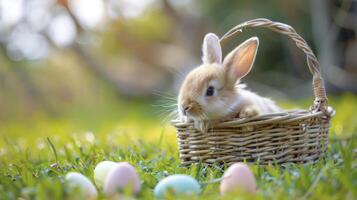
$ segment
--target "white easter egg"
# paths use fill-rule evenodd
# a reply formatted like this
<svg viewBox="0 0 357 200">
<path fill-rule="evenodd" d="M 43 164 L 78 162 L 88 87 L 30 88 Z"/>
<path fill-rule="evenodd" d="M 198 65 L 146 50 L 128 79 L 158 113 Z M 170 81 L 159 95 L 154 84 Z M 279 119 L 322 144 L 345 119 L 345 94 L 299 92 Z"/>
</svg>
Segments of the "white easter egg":
<svg viewBox="0 0 357 200">
<path fill-rule="evenodd" d="M 96 184 L 99 188 L 102 188 L 106 177 L 109 172 L 117 163 L 112 161 L 103 161 L 99 163 L 98 163 L 95 168 L 94 171 L 94 180 Z"/>
<path fill-rule="evenodd" d="M 199 184 L 195 179 L 190 176 L 186 175 L 172 175 L 163 179 L 156 185 L 154 190 L 154 194 L 156 198 L 162 199 L 164 198 L 166 193 L 170 191 L 172 191 L 175 195 L 179 196 L 188 195 L 197 195 L 201 192 L 201 188 Z"/>
<path fill-rule="evenodd" d="M 251 194 L 255 194 L 256 190 L 256 182 L 255 178 L 253 174 L 249 168 L 245 163 L 236 163 L 232 165 L 226 170 L 226 171 L 223 176 L 223 179 L 220 184 L 220 191 L 222 195 L 239 190 L 240 191 L 246 192 Z"/>
<path fill-rule="evenodd" d="M 97 191 L 95 187 L 89 179 L 83 175 L 79 173 L 75 172 L 69 172 L 65 177 L 66 183 L 69 187 L 73 188 L 77 188 L 79 189 L 82 196 L 86 199 L 96 199 L 98 195 Z"/>
<path fill-rule="evenodd" d="M 104 192 L 107 196 L 111 196 L 115 195 L 118 191 L 127 189 L 131 189 L 134 194 L 138 193 L 140 191 L 141 187 L 140 180 L 138 175 L 134 167 L 128 163 L 126 162 L 120 162 L 115 165 L 109 172 L 106 177 L 103 188 Z"/>
</svg>

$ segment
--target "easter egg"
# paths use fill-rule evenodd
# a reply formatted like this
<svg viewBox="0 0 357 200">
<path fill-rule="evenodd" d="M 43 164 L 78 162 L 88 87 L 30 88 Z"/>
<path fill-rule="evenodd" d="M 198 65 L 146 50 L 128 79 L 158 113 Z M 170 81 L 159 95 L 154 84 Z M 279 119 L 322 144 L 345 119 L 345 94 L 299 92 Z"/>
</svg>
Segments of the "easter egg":
<svg viewBox="0 0 357 200">
<path fill-rule="evenodd" d="M 223 176 L 223 179 L 220 184 L 220 191 L 222 195 L 239 190 L 240 191 L 246 192 L 252 194 L 256 193 L 256 182 L 255 178 L 253 174 L 247 165 L 243 163 L 236 163 L 232 165 L 226 170 L 226 171 Z"/>
<path fill-rule="evenodd" d="M 138 175 L 134 167 L 128 163 L 126 162 L 122 162 L 118 163 L 114 166 L 112 168 L 107 175 L 105 179 L 103 188 L 104 192 L 107 196 L 113 196 L 119 191 L 127 189 L 131 189 L 134 194 L 138 193 L 140 191 L 141 187 L 140 180 Z"/>
<path fill-rule="evenodd" d="M 98 163 L 94 170 L 94 180 L 96 184 L 99 188 L 102 188 L 106 177 L 110 170 L 117 164 L 116 162 L 108 161 L 103 161 L 99 163 Z"/>
<path fill-rule="evenodd" d="M 164 198 L 166 193 L 170 191 L 174 193 L 175 196 L 190 195 L 197 195 L 201 192 L 201 188 L 199 184 L 195 179 L 190 176 L 186 175 L 171 175 L 161 180 L 156 186 L 154 190 L 154 194 L 156 198 Z"/>
<path fill-rule="evenodd" d="M 96 199 L 98 195 L 97 191 L 95 187 L 89 179 L 83 175 L 79 173 L 75 172 L 70 172 L 65 176 L 65 180 L 67 185 L 72 188 L 78 188 L 81 194 L 84 199 Z"/>
</svg>

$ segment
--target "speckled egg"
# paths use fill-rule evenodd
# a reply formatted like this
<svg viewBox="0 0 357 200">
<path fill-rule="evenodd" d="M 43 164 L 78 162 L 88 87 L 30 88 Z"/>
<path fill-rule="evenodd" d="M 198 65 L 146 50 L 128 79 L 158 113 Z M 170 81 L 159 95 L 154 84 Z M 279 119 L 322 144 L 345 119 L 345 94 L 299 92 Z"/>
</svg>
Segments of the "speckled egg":
<svg viewBox="0 0 357 200">
<path fill-rule="evenodd" d="M 97 191 L 95 187 L 89 179 L 83 175 L 79 173 L 75 172 L 69 172 L 65 177 L 66 185 L 72 188 L 79 188 L 80 192 L 84 199 L 96 199 L 98 195 Z"/>
<path fill-rule="evenodd" d="M 126 162 L 121 162 L 119 163 L 118 163 L 110 170 L 105 179 L 103 189 L 104 193 L 108 196 L 112 196 L 115 195 L 119 191 L 127 189 L 131 189 L 134 194 L 138 193 L 140 191 L 141 187 L 140 180 L 138 175 L 134 167 L 128 163 Z"/>
<path fill-rule="evenodd" d="M 226 171 L 223 176 L 223 179 L 220 184 L 220 191 L 222 195 L 232 192 L 237 191 L 241 191 L 246 192 L 251 194 L 255 194 L 256 190 L 256 182 L 255 178 L 253 174 L 249 168 L 245 163 L 236 163 L 232 165 L 231 165 Z"/>
<path fill-rule="evenodd" d="M 94 180 L 96 184 L 99 188 L 102 188 L 106 177 L 109 172 L 117 163 L 112 161 L 103 161 L 99 163 L 98 163 L 94 170 Z"/>
<path fill-rule="evenodd" d="M 161 180 L 156 186 L 154 190 L 154 193 L 155 197 L 160 199 L 164 198 L 166 193 L 170 191 L 171 192 L 173 192 L 175 196 L 190 195 L 197 195 L 201 192 L 201 188 L 199 184 L 195 179 L 190 176 L 186 175 L 171 175 Z"/>
</svg>

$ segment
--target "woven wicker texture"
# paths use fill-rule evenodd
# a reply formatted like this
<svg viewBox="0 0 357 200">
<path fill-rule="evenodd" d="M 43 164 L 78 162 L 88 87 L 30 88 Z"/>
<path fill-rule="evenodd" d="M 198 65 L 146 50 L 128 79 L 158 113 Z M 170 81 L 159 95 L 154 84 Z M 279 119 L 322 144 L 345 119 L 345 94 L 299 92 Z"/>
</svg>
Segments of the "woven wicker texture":
<svg viewBox="0 0 357 200">
<path fill-rule="evenodd" d="M 293 162 L 295 163 L 314 162 L 323 156 L 327 149 L 329 124 L 331 118 L 334 114 L 334 110 L 327 105 L 327 98 L 323 79 L 320 72 L 320 67 L 316 57 L 304 39 L 290 26 L 282 23 L 261 18 L 248 21 L 240 24 L 234 27 L 225 34 L 221 39 L 222 46 L 232 37 L 242 33 L 245 30 L 263 27 L 288 36 L 295 42 L 296 46 L 305 53 L 308 67 L 313 76 L 313 89 L 315 100 L 310 110 L 297 110 L 258 116 L 251 118 L 235 118 L 227 121 L 219 122 L 211 122 L 210 127 L 207 132 L 203 133 L 195 129 L 192 123 L 184 123 L 173 119 L 172 124 L 177 128 L 177 135 L 180 157 L 182 164 L 186 165 L 194 163 L 213 164 L 225 164 L 229 165 L 240 161 L 255 162 L 259 161 L 260 164 Z"/>
</svg>

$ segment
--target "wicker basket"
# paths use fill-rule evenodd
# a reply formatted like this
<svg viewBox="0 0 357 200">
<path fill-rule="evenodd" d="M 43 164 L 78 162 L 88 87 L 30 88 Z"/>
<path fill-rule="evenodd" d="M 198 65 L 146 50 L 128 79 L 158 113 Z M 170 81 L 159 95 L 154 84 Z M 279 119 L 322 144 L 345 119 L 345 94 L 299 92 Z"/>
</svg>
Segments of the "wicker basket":
<svg viewBox="0 0 357 200">
<path fill-rule="evenodd" d="M 243 161 L 252 162 L 258 162 L 261 164 L 276 163 L 280 164 L 290 162 L 296 163 L 315 162 L 325 154 L 328 144 L 328 139 L 329 121 L 334 114 L 334 110 L 327 106 L 327 99 L 323 79 L 320 72 L 319 63 L 315 55 L 302 37 L 298 35 L 294 29 L 290 26 L 282 23 L 271 21 L 267 19 L 255 19 L 243 23 L 236 26 L 226 33 L 221 39 L 221 45 L 227 39 L 242 32 L 244 30 L 259 27 L 263 27 L 290 37 L 302 51 L 306 54 L 307 64 L 313 76 L 312 82 L 315 99 L 312 107 L 308 110 L 297 110 L 258 116 L 251 118 L 235 118 L 228 121 L 216 122 L 212 122 L 210 127 L 207 132 L 203 133 L 195 129 L 192 123 L 184 123 L 173 119 L 172 124 L 177 128 L 177 136 L 180 156 L 183 166 L 194 163 L 213 164 L 225 164 L 229 165 L 235 162 Z"/>
</svg>

